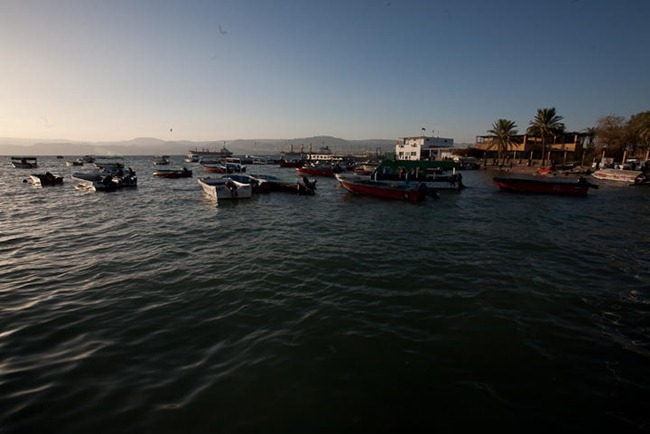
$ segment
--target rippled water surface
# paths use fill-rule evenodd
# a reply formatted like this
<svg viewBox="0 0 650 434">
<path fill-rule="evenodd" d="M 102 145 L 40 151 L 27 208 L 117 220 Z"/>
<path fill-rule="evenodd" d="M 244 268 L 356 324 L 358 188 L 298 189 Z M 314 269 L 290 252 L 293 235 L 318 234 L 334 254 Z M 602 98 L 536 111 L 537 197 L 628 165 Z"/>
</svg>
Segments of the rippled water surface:
<svg viewBox="0 0 650 434">
<path fill-rule="evenodd" d="M 150 157 L 126 158 L 139 176 L 139 188 L 111 193 L 89 193 L 75 190 L 62 159 L 41 157 L 39 171 L 67 175 L 64 186 L 39 189 L 23 181 L 31 171 L 11 168 L 8 156 L 0 158 L 0 258 L 0 432 L 138 432 L 457 432 L 490 427 L 505 432 L 646 432 L 650 430 L 650 236 L 648 232 L 650 190 L 603 183 L 586 198 L 511 195 L 497 190 L 486 171 L 464 172 L 466 191 L 440 193 L 440 198 L 415 205 L 351 196 L 332 179 L 320 178 L 316 197 L 273 193 L 237 203 L 214 204 L 203 193 L 195 177 L 188 179 L 155 179 Z M 290 176 L 291 169 L 252 165 L 248 171 Z"/>
</svg>

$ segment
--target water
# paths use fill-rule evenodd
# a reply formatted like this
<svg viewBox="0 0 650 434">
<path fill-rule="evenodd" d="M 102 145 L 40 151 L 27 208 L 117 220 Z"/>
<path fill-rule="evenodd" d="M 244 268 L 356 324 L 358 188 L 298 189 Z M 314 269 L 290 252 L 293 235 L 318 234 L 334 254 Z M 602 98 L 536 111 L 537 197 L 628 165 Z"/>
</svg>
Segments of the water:
<svg viewBox="0 0 650 434">
<path fill-rule="evenodd" d="M 139 175 L 139 188 L 111 193 L 86 193 L 74 189 L 68 177 L 62 187 L 37 188 L 21 182 L 31 171 L 11 168 L 8 157 L 0 158 L 0 258 L 0 432 L 132 433 L 217 432 L 456 432 L 487 427 L 505 432 L 647 432 L 650 428 L 650 236 L 647 231 L 650 191 L 603 183 L 586 198 L 523 196 L 499 192 L 484 171 L 463 173 L 468 189 L 415 205 L 351 196 L 331 179 L 319 179 L 317 196 L 305 198 L 277 192 L 241 202 L 214 205 L 197 185 L 198 166 L 192 179 L 153 179 L 151 157 L 126 158 Z M 62 160 L 41 157 L 38 172 L 72 173 Z M 291 169 L 253 165 L 251 172 L 286 175 Z"/>
</svg>

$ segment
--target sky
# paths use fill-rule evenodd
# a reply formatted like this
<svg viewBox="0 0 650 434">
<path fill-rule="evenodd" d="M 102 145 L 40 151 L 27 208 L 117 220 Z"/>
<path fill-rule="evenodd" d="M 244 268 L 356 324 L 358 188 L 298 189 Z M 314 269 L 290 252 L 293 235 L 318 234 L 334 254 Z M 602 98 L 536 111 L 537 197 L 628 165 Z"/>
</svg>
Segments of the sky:
<svg viewBox="0 0 650 434">
<path fill-rule="evenodd" d="M 92 141 L 127 140 L 138 137 L 154 137 L 165 140 L 211 141 L 260 138 L 283 139 L 328 135 L 350 140 L 389 139 L 422 134 L 453 138 L 456 143 L 473 143 L 476 135 L 485 135 L 498 118 L 514 120 L 522 134 L 539 108 L 555 107 L 571 132 L 595 126 L 599 118 L 609 115 L 629 117 L 650 108 L 650 0 L 639 0 L 181 0 L 1 0 L 0 9 L 0 137 Z"/>
</svg>

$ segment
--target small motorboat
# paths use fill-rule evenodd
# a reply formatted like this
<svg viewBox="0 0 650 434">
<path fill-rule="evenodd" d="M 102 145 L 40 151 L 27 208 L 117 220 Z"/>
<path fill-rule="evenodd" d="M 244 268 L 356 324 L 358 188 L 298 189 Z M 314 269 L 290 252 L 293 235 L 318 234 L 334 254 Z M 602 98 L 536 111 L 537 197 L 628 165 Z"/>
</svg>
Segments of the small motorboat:
<svg viewBox="0 0 650 434">
<path fill-rule="evenodd" d="M 103 174 L 99 172 L 94 172 L 92 173 L 72 173 L 72 179 L 76 182 L 76 186 L 78 189 L 85 190 L 107 192 L 112 192 L 118 190 L 120 187 L 119 183 L 114 181 L 112 176 L 108 174 Z"/>
<path fill-rule="evenodd" d="M 251 184 L 247 184 L 236 181 L 227 177 L 221 178 L 208 178 L 199 178 L 198 181 L 199 185 L 203 188 L 204 192 L 213 199 L 218 201 L 223 200 L 235 200 L 251 198 L 252 196 L 252 188 Z"/>
<path fill-rule="evenodd" d="M 166 155 L 161 155 L 159 156 L 154 156 L 153 160 L 152 161 L 154 165 L 169 165 L 170 163 L 170 157 Z"/>
<path fill-rule="evenodd" d="M 14 168 L 29 168 L 27 169 L 39 167 L 38 166 L 37 161 L 37 158 L 33 157 L 11 157 L 11 162 Z"/>
<path fill-rule="evenodd" d="M 179 178 L 192 177 L 192 171 L 187 169 L 188 168 L 183 167 L 183 169 L 159 169 L 154 171 L 153 176 L 161 178 L 167 178 L 174 179 Z"/>
<path fill-rule="evenodd" d="M 44 174 L 34 174 L 30 175 L 30 181 L 35 185 L 43 186 L 42 187 L 46 186 L 63 185 L 63 177 L 54 175 L 48 171 Z"/>
<path fill-rule="evenodd" d="M 133 188 L 137 187 L 137 177 L 135 173 L 131 168 L 123 169 L 123 166 L 114 171 L 105 169 L 88 173 L 80 172 L 76 172 L 72 174 L 72 179 L 76 182 L 78 187 L 82 189 L 86 189 L 94 191 L 102 191 L 109 192 L 125 188 Z"/>
<path fill-rule="evenodd" d="M 584 177 L 580 177 L 576 180 L 569 180 L 563 179 L 542 177 L 534 178 L 512 177 L 494 177 L 492 181 L 502 190 L 520 193 L 539 194 L 545 194 L 567 196 L 586 196 L 589 188 L 597 189 L 598 185 L 590 183 Z"/>
</svg>

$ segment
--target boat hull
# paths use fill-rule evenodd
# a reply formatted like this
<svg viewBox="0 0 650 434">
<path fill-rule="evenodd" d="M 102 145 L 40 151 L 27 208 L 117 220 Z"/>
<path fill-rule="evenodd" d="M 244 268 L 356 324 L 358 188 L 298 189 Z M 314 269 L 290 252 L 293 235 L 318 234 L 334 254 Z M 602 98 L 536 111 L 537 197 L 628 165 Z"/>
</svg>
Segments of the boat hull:
<svg viewBox="0 0 650 434">
<path fill-rule="evenodd" d="M 556 195 L 565 196 L 586 196 L 589 188 L 598 188 L 593 184 L 588 183 L 584 178 L 574 182 L 554 180 L 515 178 L 496 177 L 492 179 L 501 190 L 519 193 Z"/>
</svg>

